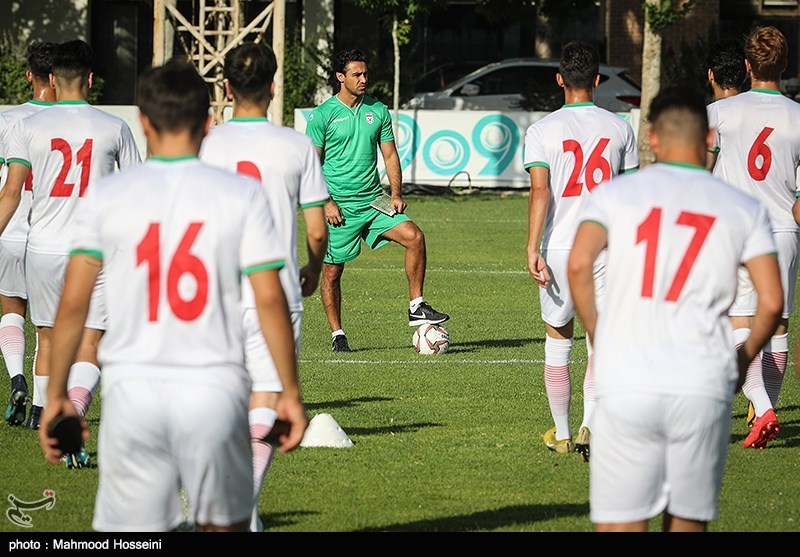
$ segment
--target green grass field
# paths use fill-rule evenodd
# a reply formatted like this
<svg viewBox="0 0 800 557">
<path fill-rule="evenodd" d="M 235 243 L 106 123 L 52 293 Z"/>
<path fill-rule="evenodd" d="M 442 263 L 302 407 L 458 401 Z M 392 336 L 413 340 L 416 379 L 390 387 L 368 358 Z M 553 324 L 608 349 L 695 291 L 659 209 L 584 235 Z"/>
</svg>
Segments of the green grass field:
<svg viewBox="0 0 800 557">
<path fill-rule="evenodd" d="M 451 349 L 446 355 L 418 356 L 411 346 L 412 329 L 407 326 L 407 283 L 404 276 L 402 247 L 391 245 L 374 252 L 367 250 L 346 268 L 343 280 L 343 318 L 353 354 L 332 354 L 330 335 L 318 292 L 306 301 L 300 371 L 309 416 L 324 412 L 332 415 L 356 444 L 350 449 L 305 448 L 275 458 L 260 500 L 260 509 L 267 531 L 589 531 L 589 468 L 577 454 L 559 455 L 546 450 L 541 435 L 552 425 L 543 382 L 544 330 L 539 317 L 537 288 L 525 269 L 527 198 L 520 196 L 474 195 L 447 197 L 409 197 L 409 213 L 426 233 L 429 258 L 425 296 L 435 307 L 450 314 Z M 746 433 L 744 397 L 736 399 L 729 457 L 720 503 L 720 518 L 709 526 L 712 531 L 800 531 L 800 388 L 794 373 L 794 339 L 799 323 L 792 321 L 790 362 L 779 406 L 783 432 L 764 452 L 740 447 Z M 31 511 L 33 529 L 23 530 L 0 518 L 2 531 L 89 531 L 98 476 L 97 469 L 71 471 L 44 462 L 35 433 L 1 423 L 0 428 L 0 494 L 4 503 L 9 493 L 28 501 L 39 499 L 46 487 L 56 491 L 57 505 L 51 510 Z M 578 427 L 582 410 L 582 380 L 587 358 L 582 331 L 578 327 L 573 352 L 573 429 Z M 97 400 L 88 415 L 93 433 L 87 448 L 94 453 L 101 400 Z M 0 373 L 0 389 L 4 405 L 10 385 L 6 372 Z M 29 342 L 27 364 L 30 373 L 34 342 Z"/>
</svg>

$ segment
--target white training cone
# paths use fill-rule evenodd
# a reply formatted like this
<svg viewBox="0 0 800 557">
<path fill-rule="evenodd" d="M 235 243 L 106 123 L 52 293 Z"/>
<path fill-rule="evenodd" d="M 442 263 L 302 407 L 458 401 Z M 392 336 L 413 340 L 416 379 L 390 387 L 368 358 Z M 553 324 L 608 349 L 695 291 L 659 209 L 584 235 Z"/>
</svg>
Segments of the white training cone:
<svg viewBox="0 0 800 557">
<path fill-rule="evenodd" d="M 330 414 L 324 413 L 315 416 L 311 419 L 300 444 L 301 447 L 322 447 L 345 448 L 353 446 L 353 442 L 342 429 L 333 417 Z"/>
</svg>

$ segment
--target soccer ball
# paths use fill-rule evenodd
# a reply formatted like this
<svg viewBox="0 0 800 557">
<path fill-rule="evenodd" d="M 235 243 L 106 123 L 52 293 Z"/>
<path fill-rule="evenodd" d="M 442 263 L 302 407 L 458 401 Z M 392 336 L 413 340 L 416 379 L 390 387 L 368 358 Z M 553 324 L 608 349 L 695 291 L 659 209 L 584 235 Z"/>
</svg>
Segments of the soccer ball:
<svg viewBox="0 0 800 557">
<path fill-rule="evenodd" d="M 412 344 L 416 351 L 421 354 L 438 354 L 447 352 L 449 348 L 449 335 L 446 329 L 440 325 L 426 324 L 422 324 L 413 332 Z"/>
</svg>

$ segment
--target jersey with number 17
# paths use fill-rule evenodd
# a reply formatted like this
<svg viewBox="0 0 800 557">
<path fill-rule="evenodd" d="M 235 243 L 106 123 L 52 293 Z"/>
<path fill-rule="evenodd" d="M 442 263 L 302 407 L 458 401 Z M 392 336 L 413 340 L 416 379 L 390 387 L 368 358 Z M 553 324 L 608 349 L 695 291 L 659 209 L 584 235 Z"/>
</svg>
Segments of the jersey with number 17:
<svg viewBox="0 0 800 557">
<path fill-rule="evenodd" d="M 28 245 L 29 251 L 45 254 L 68 254 L 74 237 L 74 216 L 78 212 L 83 196 L 94 181 L 115 171 L 115 166 L 123 169 L 140 161 L 139 152 L 130 129 L 124 120 L 95 108 L 84 102 L 62 101 L 45 110 L 20 121 L 13 131 L 8 147 L 7 162 L 27 164 L 34 176 Z"/>
<path fill-rule="evenodd" d="M 737 367 L 728 309 L 735 298 L 739 265 L 776 251 L 765 206 L 760 201 L 716 179 L 704 167 L 658 163 L 629 176 L 623 176 L 597 189 L 582 209 L 581 221 L 598 224 L 607 230 L 606 288 L 603 306 L 599 307 L 594 342 L 594 357 L 597 397 L 624 392 L 642 392 L 704 397 L 727 401 L 733 393 Z"/>
<path fill-rule="evenodd" d="M 193 157 L 174 159 L 154 159 L 98 181 L 89 192 L 78 220 L 77 235 L 71 254 L 86 254 L 102 260 L 106 283 L 106 302 L 108 310 L 108 328 L 98 353 L 103 366 L 131 366 L 132 373 L 146 374 L 152 365 L 190 371 L 192 381 L 204 370 L 218 377 L 220 368 L 232 368 L 244 379 L 241 321 L 241 276 L 264 269 L 280 269 L 285 258 L 263 190 L 257 181 L 206 165 Z"/>
<path fill-rule="evenodd" d="M 526 132 L 524 158 L 524 165 L 527 170 L 539 166 L 548 168 L 550 177 L 550 194 L 542 241 L 542 250 L 553 249 L 571 249 L 578 226 L 578 218 L 581 205 L 589 193 L 600 184 L 623 172 L 633 170 L 639 166 L 639 155 L 634 134 L 630 125 L 616 114 L 588 102 L 566 105 L 531 125 Z"/>
<path fill-rule="evenodd" d="M 791 212 L 797 193 L 796 177 L 800 156 L 800 104 L 772 90 L 754 89 L 733 97 L 712 103 L 708 108 L 709 125 L 716 130 L 714 147 L 720 151 L 714 170 L 716 176 L 762 201 L 767 207 L 774 232 L 791 232 L 799 230 Z"/>
</svg>

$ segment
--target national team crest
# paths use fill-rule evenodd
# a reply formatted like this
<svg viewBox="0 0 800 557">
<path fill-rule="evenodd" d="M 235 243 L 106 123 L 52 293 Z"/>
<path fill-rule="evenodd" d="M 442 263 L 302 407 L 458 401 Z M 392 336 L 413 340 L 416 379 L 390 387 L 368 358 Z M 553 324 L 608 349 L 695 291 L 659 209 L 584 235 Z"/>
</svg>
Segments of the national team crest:
<svg viewBox="0 0 800 557">
<path fill-rule="evenodd" d="M 367 123 L 371 125 L 371 123 L 372 125 L 374 120 L 373 113 L 369 112 L 371 113 L 366 113 L 365 115 Z"/>
</svg>

